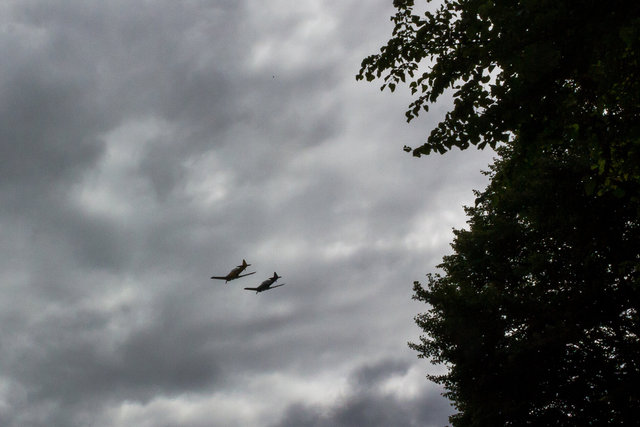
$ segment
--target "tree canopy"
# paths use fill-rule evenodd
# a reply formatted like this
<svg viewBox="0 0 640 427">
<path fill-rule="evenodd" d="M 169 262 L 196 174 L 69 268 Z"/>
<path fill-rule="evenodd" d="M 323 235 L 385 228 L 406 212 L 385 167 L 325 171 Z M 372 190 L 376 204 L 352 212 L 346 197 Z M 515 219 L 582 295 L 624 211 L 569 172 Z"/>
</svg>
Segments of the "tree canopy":
<svg viewBox="0 0 640 427">
<path fill-rule="evenodd" d="M 415 98 L 406 113 L 409 122 L 449 90 L 453 93 L 454 107 L 430 134 L 424 144 L 412 150 L 415 157 L 435 151 L 442 154 L 453 147 L 466 148 L 471 145 L 496 147 L 517 137 L 522 145 L 550 145 L 585 144 L 589 150 L 591 170 L 598 171 L 598 188 L 628 193 L 627 183 L 640 183 L 640 78 L 638 56 L 640 44 L 640 3 L 635 0 L 620 0 L 615 2 L 556 0 L 444 0 L 439 8 L 422 16 L 414 14 L 414 0 L 395 0 L 396 13 L 392 20 L 395 25 L 391 38 L 379 53 L 364 59 L 356 79 L 384 78 L 382 87 L 394 91 L 398 85 L 407 84 Z"/>
<path fill-rule="evenodd" d="M 453 95 L 453 107 L 417 149 L 404 148 L 417 156 L 472 146 L 494 148 L 499 156 L 489 171 L 490 185 L 478 195 L 474 206 L 466 208 L 469 229 L 454 230 L 453 254 L 443 258 L 440 274 L 428 274 L 426 285 L 414 282 L 415 299 L 428 303 L 428 310 L 415 319 L 426 334 L 410 346 L 422 356 L 448 368 L 446 374 L 429 376 L 444 387 L 459 412 L 450 419 L 455 426 L 588 425 L 635 425 L 640 408 L 640 219 L 640 4 L 635 0 L 608 2 L 593 0 L 445 0 L 422 15 L 414 13 L 414 0 L 395 0 L 394 31 L 379 53 L 365 58 L 356 79 L 383 79 L 381 90 L 406 85 L 415 98 L 405 113 L 409 122 L 445 94 Z"/>
<path fill-rule="evenodd" d="M 452 420 L 455 426 L 588 425 L 631 425 L 640 410 L 640 393 L 636 386 L 640 381 L 640 224 L 636 207 L 626 199 L 609 194 L 599 196 L 586 194 L 581 188 L 581 178 L 590 168 L 587 154 L 563 150 L 529 159 L 529 165 L 524 168 L 512 149 L 503 148 L 498 150 L 502 158 L 492 166 L 491 182 L 484 192 L 479 193 L 474 207 L 467 208 L 469 230 L 455 230 L 454 255 L 446 256 L 441 266 L 445 275 L 429 275 L 426 288 L 416 281 L 414 298 L 429 304 L 429 310 L 415 319 L 426 335 L 410 346 L 435 363 L 443 363 L 450 368 L 448 374 L 430 378 L 444 385 L 459 412 Z"/>
</svg>

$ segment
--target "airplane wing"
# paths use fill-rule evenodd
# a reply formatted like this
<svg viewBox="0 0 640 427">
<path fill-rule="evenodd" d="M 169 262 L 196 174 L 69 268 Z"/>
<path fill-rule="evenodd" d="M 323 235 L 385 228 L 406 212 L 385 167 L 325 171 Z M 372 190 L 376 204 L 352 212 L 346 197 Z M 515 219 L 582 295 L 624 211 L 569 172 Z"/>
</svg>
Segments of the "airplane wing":
<svg viewBox="0 0 640 427">
<path fill-rule="evenodd" d="M 278 287 L 283 286 L 286 284 L 284 283 L 274 286 L 269 287 L 269 289 L 273 289 Z"/>
<path fill-rule="evenodd" d="M 239 275 L 235 278 L 239 278 L 251 275 L 256 273 L 257 272 L 252 272 L 250 273 Z"/>
<path fill-rule="evenodd" d="M 243 289 L 248 290 L 256 291 L 259 289 L 257 288 L 253 288 L 247 287 Z"/>
<path fill-rule="evenodd" d="M 211 279 L 226 280 L 227 278 L 227 276 L 215 276 L 211 277 Z"/>
</svg>

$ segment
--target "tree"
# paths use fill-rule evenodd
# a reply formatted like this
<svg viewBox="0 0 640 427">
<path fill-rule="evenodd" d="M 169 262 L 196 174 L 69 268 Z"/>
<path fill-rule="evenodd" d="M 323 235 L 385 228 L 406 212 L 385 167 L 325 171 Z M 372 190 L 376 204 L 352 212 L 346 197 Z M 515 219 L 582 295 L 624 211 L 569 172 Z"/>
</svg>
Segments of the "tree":
<svg viewBox="0 0 640 427">
<path fill-rule="evenodd" d="M 459 411 L 451 420 L 454 426 L 594 425 L 603 426 L 635 425 L 640 408 L 640 273 L 640 223 L 635 205 L 613 194 L 589 195 L 581 190 L 581 179 L 590 168 L 587 150 L 578 153 L 560 150 L 531 158 L 527 167 L 523 166 L 513 148 L 500 148 L 501 158 L 492 167 L 491 182 L 484 192 L 479 193 L 474 207 L 467 208 L 469 230 L 455 230 L 454 255 L 446 256 L 441 266 L 445 275 L 429 275 L 426 288 L 416 281 L 414 298 L 430 305 L 429 311 L 416 317 L 416 321 L 426 334 L 410 346 L 432 361 L 450 367 L 447 374 L 429 377 L 444 386 Z"/>
<path fill-rule="evenodd" d="M 381 89 L 393 90 L 405 83 L 416 97 L 405 114 L 409 122 L 445 93 L 453 93 L 454 106 L 418 149 L 405 148 L 416 156 L 472 146 L 495 148 L 499 156 L 489 172 L 491 181 L 487 189 L 477 195 L 475 206 L 467 208 L 469 229 L 454 230 L 453 255 L 444 257 L 441 274 L 429 274 L 426 285 L 414 283 L 415 298 L 428 304 L 428 311 L 415 319 L 426 334 L 410 346 L 422 356 L 449 368 L 445 374 L 429 376 L 444 387 L 459 412 L 450 419 L 455 426 L 534 425 L 635 425 L 640 402 L 636 384 L 640 381 L 640 108 L 640 1 L 624 0 L 618 2 L 553 0 L 444 0 L 436 11 L 416 15 L 413 0 L 395 0 L 394 34 L 379 54 L 364 58 L 357 79 L 384 79 Z"/>
<path fill-rule="evenodd" d="M 610 2 L 593 0 L 444 0 L 439 8 L 422 16 L 413 13 L 414 0 L 393 0 L 398 12 L 391 18 L 395 25 L 392 37 L 379 53 L 364 59 L 357 79 L 385 78 L 382 87 L 394 91 L 397 85 L 407 83 L 416 98 L 405 113 L 409 122 L 447 91 L 453 91 L 454 107 L 431 133 L 424 144 L 413 150 L 414 156 L 435 152 L 443 153 L 455 146 L 463 149 L 471 145 L 496 147 L 501 143 L 517 141 L 525 147 L 580 144 L 588 147 L 591 171 L 597 178 L 585 182 L 588 191 L 616 191 L 619 195 L 632 193 L 635 198 L 640 180 L 640 79 L 638 54 L 640 45 L 640 2 L 633 0 Z"/>
</svg>

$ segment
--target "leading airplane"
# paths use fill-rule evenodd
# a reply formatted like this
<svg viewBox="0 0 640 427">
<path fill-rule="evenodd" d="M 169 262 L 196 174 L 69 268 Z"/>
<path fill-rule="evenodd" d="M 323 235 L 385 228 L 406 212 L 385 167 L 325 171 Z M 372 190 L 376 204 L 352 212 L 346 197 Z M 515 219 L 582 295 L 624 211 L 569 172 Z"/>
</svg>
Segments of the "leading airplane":
<svg viewBox="0 0 640 427">
<path fill-rule="evenodd" d="M 243 258 L 242 265 L 237 266 L 233 269 L 225 276 L 214 276 L 210 278 L 212 279 L 225 280 L 225 284 L 229 281 L 250 275 L 255 274 L 255 271 L 250 273 L 241 274 L 247 267 L 252 264 L 248 264 Z"/>
<path fill-rule="evenodd" d="M 270 278 L 262 282 L 258 287 L 253 288 L 247 287 L 243 289 L 248 290 L 252 290 L 257 292 L 255 293 L 257 293 L 265 291 L 279 287 L 285 285 L 285 283 L 280 284 L 275 286 L 271 286 L 279 279 L 283 276 L 278 276 L 276 272 L 274 272 L 274 275 Z"/>
</svg>

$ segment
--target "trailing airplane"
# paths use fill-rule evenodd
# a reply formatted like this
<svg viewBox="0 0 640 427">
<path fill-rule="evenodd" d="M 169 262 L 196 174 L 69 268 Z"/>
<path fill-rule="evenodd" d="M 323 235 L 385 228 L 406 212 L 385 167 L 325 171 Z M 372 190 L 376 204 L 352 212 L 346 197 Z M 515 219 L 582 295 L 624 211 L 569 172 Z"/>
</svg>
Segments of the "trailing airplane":
<svg viewBox="0 0 640 427">
<path fill-rule="evenodd" d="M 276 288 L 285 285 L 285 283 L 280 284 L 275 286 L 271 286 L 279 279 L 283 276 L 278 276 L 276 272 L 274 272 L 274 275 L 270 278 L 262 282 L 258 287 L 252 288 L 247 287 L 243 289 L 248 290 L 253 290 L 257 293 Z"/>
<path fill-rule="evenodd" d="M 237 266 L 233 269 L 225 276 L 214 276 L 210 278 L 212 279 L 225 280 L 225 284 L 229 281 L 250 275 L 255 274 L 255 271 L 250 273 L 241 274 L 247 267 L 252 264 L 248 264 L 243 258 L 242 265 Z"/>
</svg>

